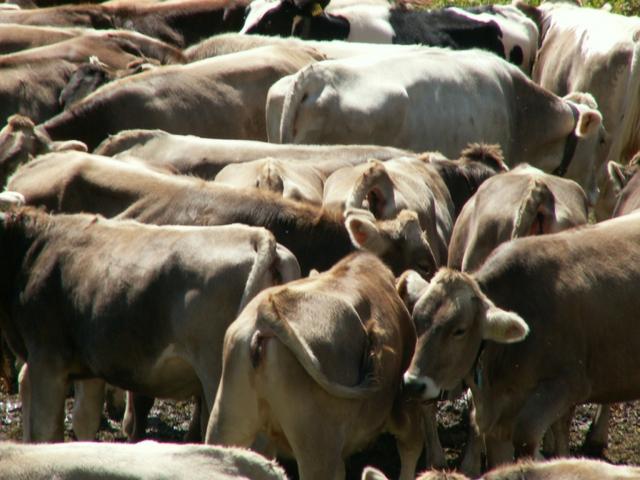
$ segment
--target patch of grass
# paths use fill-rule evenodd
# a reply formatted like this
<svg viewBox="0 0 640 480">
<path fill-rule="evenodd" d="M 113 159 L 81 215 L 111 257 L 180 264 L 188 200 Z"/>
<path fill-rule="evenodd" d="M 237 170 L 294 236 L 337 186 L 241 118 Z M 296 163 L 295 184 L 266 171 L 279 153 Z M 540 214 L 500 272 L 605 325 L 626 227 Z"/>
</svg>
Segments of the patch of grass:
<svg viewBox="0 0 640 480">
<path fill-rule="evenodd" d="M 610 4 L 612 8 L 612 12 L 629 16 L 640 14 L 640 0 L 583 0 L 583 6 L 594 8 L 601 8 L 606 4 Z M 512 2 L 508 1 L 474 0 L 457 0 L 453 1 L 441 0 L 418 0 L 416 3 L 425 8 L 441 8 L 451 6 L 465 7 L 476 6 L 499 3 L 506 4 Z M 540 5 L 540 0 L 535 0 L 528 2 L 532 5 Z M 407 3 L 415 3 L 410 1 Z"/>
</svg>

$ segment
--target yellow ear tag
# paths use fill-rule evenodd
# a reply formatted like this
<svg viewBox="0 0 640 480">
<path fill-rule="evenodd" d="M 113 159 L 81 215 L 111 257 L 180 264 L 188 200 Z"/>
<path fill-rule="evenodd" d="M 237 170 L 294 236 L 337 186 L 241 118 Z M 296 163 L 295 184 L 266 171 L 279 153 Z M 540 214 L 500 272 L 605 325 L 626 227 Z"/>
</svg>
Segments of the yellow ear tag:
<svg viewBox="0 0 640 480">
<path fill-rule="evenodd" d="M 311 9 L 311 16 L 313 16 L 313 17 L 321 15 L 323 13 L 323 9 L 321 5 L 318 3 L 314 3 Z"/>
</svg>

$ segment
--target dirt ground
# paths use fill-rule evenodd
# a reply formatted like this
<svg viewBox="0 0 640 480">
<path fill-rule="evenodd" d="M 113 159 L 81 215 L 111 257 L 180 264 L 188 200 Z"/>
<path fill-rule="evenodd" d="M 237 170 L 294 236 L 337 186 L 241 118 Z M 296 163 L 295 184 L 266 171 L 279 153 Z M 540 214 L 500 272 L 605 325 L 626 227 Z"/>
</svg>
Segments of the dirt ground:
<svg viewBox="0 0 640 480">
<path fill-rule="evenodd" d="M 640 465 L 640 401 L 616 405 L 613 409 L 608 448 L 604 451 L 604 458 L 612 463 Z M 190 402 L 157 401 L 150 414 L 148 433 L 149 438 L 164 442 L 179 442 L 187 430 L 189 422 L 191 407 Z M 444 447 L 450 468 L 454 468 L 458 465 L 463 447 L 466 440 L 466 425 L 463 402 L 442 402 L 439 413 L 440 437 Z M 396 477 L 399 471 L 399 465 L 393 438 L 386 434 L 369 449 L 350 458 L 347 464 L 347 479 L 358 479 L 364 465 L 374 465 L 380 468 L 392 478 Z M 0 392 L 0 440 L 19 440 L 21 436 L 21 406 L 18 396 Z M 596 405 L 586 405 L 579 408 L 572 423 L 571 432 L 571 446 L 573 455 L 581 455 L 580 447 L 588 429 L 590 421 L 596 409 Z M 125 437 L 120 430 L 120 423 L 104 417 L 98 436 L 99 441 L 125 442 Z M 67 403 L 67 414 L 65 418 L 65 434 L 67 441 L 73 438 L 70 414 L 73 400 L 69 399 Z M 292 478 L 296 478 L 295 462 L 280 460 Z"/>
</svg>

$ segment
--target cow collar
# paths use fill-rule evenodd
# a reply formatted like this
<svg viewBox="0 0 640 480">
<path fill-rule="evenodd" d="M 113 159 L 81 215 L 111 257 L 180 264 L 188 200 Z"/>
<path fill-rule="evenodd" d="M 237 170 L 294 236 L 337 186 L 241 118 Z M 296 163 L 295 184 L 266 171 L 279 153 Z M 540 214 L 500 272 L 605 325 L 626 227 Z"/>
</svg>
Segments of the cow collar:
<svg viewBox="0 0 640 480">
<path fill-rule="evenodd" d="M 574 118 L 574 125 L 566 140 L 561 164 L 557 168 L 553 170 L 552 174 L 562 177 L 565 175 L 574 156 L 578 140 L 576 133 L 576 129 L 579 118 L 579 110 L 573 103 L 569 102 L 568 103 Z"/>
<path fill-rule="evenodd" d="M 479 390 L 482 388 L 482 368 L 480 364 L 480 357 L 484 349 L 486 342 L 487 341 L 483 339 L 478 350 L 472 369 L 473 375 L 473 380 Z"/>
</svg>

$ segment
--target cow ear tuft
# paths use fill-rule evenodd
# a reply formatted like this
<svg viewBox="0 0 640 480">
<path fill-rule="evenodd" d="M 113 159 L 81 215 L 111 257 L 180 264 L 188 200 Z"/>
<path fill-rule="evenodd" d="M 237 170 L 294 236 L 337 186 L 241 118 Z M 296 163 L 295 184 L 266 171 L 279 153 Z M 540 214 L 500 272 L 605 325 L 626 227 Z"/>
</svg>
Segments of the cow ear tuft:
<svg viewBox="0 0 640 480">
<path fill-rule="evenodd" d="M 491 305 L 486 312 L 483 328 L 483 338 L 501 343 L 513 343 L 521 341 L 526 337 L 529 332 L 529 328 L 525 321 L 516 313 L 503 310 L 493 305 Z"/>
<path fill-rule="evenodd" d="M 409 311 L 412 312 L 413 308 L 429 285 L 429 282 L 413 270 L 407 270 L 396 280 L 396 290 Z"/>
<path fill-rule="evenodd" d="M 371 466 L 367 466 L 362 473 L 361 480 L 388 480 L 388 478 L 379 470 Z"/>
<path fill-rule="evenodd" d="M 608 175 L 611 180 L 616 192 L 620 192 L 625 186 L 628 181 L 628 179 L 625 173 L 623 165 L 614 161 L 609 161 L 607 165 L 607 171 Z"/>
<path fill-rule="evenodd" d="M 595 134 L 598 130 L 602 122 L 602 116 L 598 110 L 588 109 L 580 112 L 575 132 L 578 137 L 588 137 Z"/>
<path fill-rule="evenodd" d="M 374 216 L 368 211 L 361 209 L 348 209 L 345 213 L 345 222 L 347 230 L 354 246 L 360 249 L 370 251 L 376 254 L 382 254 L 387 250 L 388 246 L 387 242 L 376 225 Z"/>
</svg>

